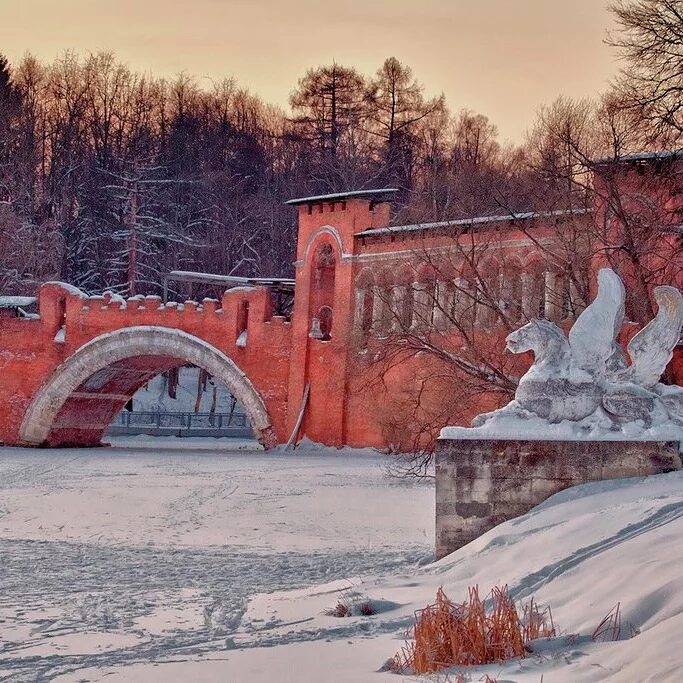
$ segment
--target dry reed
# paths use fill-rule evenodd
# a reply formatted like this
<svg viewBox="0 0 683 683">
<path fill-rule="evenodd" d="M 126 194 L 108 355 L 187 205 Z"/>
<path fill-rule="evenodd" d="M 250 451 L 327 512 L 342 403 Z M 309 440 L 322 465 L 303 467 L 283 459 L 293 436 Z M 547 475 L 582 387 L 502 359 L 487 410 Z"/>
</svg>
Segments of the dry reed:
<svg viewBox="0 0 683 683">
<path fill-rule="evenodd" d="M 600 622 L 594 631 L 591 637 L 593 641 L 598 642 L 616 641 L 620 639 L 621 633 L 621 618 L 620 603 L 617 603 Z"/>
<path fill-rule="evenodd" d="M 404 672 L 411 671 L 416 674 L 430 673 L 455 665 L 475 665 L 491 663 L 525 655 L 528 641 L 541 637 L 552 637 L 556 634 L 549 609 L 541 611 L 533 600 L 524 607 L 521 619 L 513 600 L 508 594 L 507 587 L 494 587 L 485 600 L 481 600 L 477 586 L 468 588 L 468 599 L 461 603 L 453 603 L 446 595 L 442 587 L 437 591 L 436 602 L 415 613 L 416 621 L 407 634 L 406 644 L 393 659 L 393 669 Z"/>
</svg>

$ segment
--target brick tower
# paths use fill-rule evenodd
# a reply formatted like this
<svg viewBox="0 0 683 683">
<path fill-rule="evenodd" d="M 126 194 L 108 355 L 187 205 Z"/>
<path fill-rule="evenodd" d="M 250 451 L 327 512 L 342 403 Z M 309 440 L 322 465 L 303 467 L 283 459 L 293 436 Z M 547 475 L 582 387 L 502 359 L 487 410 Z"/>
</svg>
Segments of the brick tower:
<svg viewBox="0 0 683 683">
<path fill-rule="evenodd" d="M 388 226 L 390 221 L 390 200 L 397 190 L 386 188 L 317 196 L 291 200 L 289 204 L 298 207 L 298 235 L 296 269 L 296 295 L 292 321 L 292 345 L 288 405 L 288 428 L 313 440 L 340 446 L 346 442 L 346 413 L 345 398 L 348 380 L 348 362 L 353 326 L 353 283 L 356 252 L 354 236 L 367 229 Z"/>
</svg>

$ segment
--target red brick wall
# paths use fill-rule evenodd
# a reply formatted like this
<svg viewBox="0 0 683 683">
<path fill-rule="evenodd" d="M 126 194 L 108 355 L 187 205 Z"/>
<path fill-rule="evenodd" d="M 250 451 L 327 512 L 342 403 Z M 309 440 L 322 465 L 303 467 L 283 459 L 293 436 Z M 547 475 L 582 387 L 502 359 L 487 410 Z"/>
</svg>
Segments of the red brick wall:
<svg viewBox="0 0 683 683">
<path fill-rule="evenodd" d="M 417 442 L 426 445 L 429 436 L 411 431 L 411 402 L 426 376 L 442 375 L 424 390 L 424 409 L 435 419 L 465 423 L 480 411 L 494 408 L 506 398 L 502 395 L 478 395 L 463 405 L 457 390 L 457 380 L 429 356 L 415 356 L 379 377 L 374 360 L 383 343 L 375 337 L 361 345 L 354 327 L 356 282 L 368 272 L 376 278 L 420 277 L 420 253 L 446 251 L 453 245 L 453 236 L 435 231 L 415 231 L 376 236 L 358 235 L 365 230 L 389 226 L 391 208 L 386 202 L 375 205 L 364 199 L 348 199 L 344 202 L 319 202 L 300 206 L 296 269 L 296 295 L 291 323 L 273 315 L 270 294 L 266 288 L 230 290 L 218 301 L 163 306 L 157 297 L 131 298 L 124 304 L 106 297 L 88 297 L 58 284 L 45 284 L 40 293 L 40 320 L 0 318 L 0 441 L 16 443 L 20 422 L 33 396 L 47 382 L 56 368 L 87 342 L 104 333 L 132 326 L 159 326 L 182 330 L 207 342 L 229 356 L 249 378 L 266 405 L 278 441 L 286 442 L 298 421 L 306 386 L 311 390 L 298 435 L 326 444 L 407 448 Z M 524 270 L 552 266 L 538 244 L 552 245 L 558 233 L 557 220 L 534 219 L 523 222 L 499 222 L 461 237 L 478 246 L 488 245 L 498 263 Z M 329 341 L 310 337 L 313 320 L 322 304 L 333 308 L 333 324 Z M 316 279 L 314 256 L 322 246 L 331 250 L 335 272 Z M 502 348 L 505 330 L 481 330 L 477 343 L 491 350 Z M 645 185 L 659 204 L 670 203 L 675 195 L 672 187 L 653 184 L 650 177 Z M 593 234 L 593 226 L 605 219 L 605 206 L 598 204 L 595 216 L 566 219 L 585 222 L 587 234 Z M 627 171 L 622 184 L 634 194 L 643 189 L 642 176 Z M 244 349 L 235 344 L 244 323 L 244 302 L 248 302 L 248 342 Z M 155 373 L 183 359 L 140 360 Z M 683 362 L 677 353 L 672 366 L 676 379 L 683 381 Z M 73 402 L 69 410 L 94 411 L 93 404 Z M 65 340 L 61 344 L 54 338 L 65 321 Z M 530 358 L 515 359 L 519 373 Z M 594 259 L 593 268 L 604 264 Z"/>
</svg>

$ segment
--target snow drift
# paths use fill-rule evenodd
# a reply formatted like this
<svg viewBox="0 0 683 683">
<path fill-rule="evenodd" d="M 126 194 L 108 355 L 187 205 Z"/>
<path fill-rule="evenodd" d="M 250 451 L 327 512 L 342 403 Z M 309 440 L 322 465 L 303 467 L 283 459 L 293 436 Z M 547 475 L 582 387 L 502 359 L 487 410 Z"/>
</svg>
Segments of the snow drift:
<svg viewBox="0 0 683 683">
<path fill-rule="evenodd" d="M 365 668 L 370 660 L 378 667 L 395 652 L 415 611 L 433 600 L 440 585 L 456 600 L 467 595 L 467 587 L 478 584 L 484 591 L 495 584 L 507 584 L 513 597 L 521 601 L 532 595 L 542 604 L 550 604 L 562 637 L 536 646 L 535 653 L 523 659 L 465 670 L 475 682 L 487 673 L 503 682 L 543 683 L 610 681 L 629 683 L 651 681 L 681 681 L 683 676 L 683 655 L 678 647 L 683 620 L 683 587 L 680 580 L 683 555 L 683 472 L 642 479 L 597 482 L 562 491 L 522 517 L 506 522 L 460 550 L 430 566 L 390 579 L 366 578 L 340 589 L 339 584 L 301 592 L 255 596 L 241 624 L 241 644 L 249 645 L 255 624 L 263 624 L 258 639 L 273 645 L 296 642 L 300 645 L 263 651 L 273 666 L 295 659 L 298 679 L 285 676 L 277 680 L 377 681 L 381 677 Z M 342 621 L 321 614 L 340 593 L 352 590 L 384 604 L 401 605 L 372 617 L 352 617 Z M 622 641 L 595 644 L 590 637 L 600 621 L 619 601 L 622 613 Z M 344 672 L 325 672 L 326 663 L 341 657 L 335 650 L 350 650 L 349 641 L 355 644 Z M 313 660 L 301 641 L 314 641 L 320 645 L 319 655 Z M 242 660 L 239 655 L 232 661 L 238 672 Z M 383 673 L 387 680 L 398 680 L 393 674 Z"/>
</svg>

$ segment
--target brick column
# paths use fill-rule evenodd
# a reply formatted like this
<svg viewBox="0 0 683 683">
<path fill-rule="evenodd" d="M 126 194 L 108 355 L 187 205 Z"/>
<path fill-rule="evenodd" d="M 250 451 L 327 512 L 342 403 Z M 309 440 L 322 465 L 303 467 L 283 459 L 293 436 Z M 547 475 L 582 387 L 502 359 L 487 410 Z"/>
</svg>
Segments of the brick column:
<svg viewBox="0 0 683 683">
<path fill-rule="evenodd" d="M 561 318 L 560 293 L 558 290 L 558 277 L 556 273 L 550 271 L 545 273 L 545 315 L 548 320 L 557 321 Z"/>
</svg>

